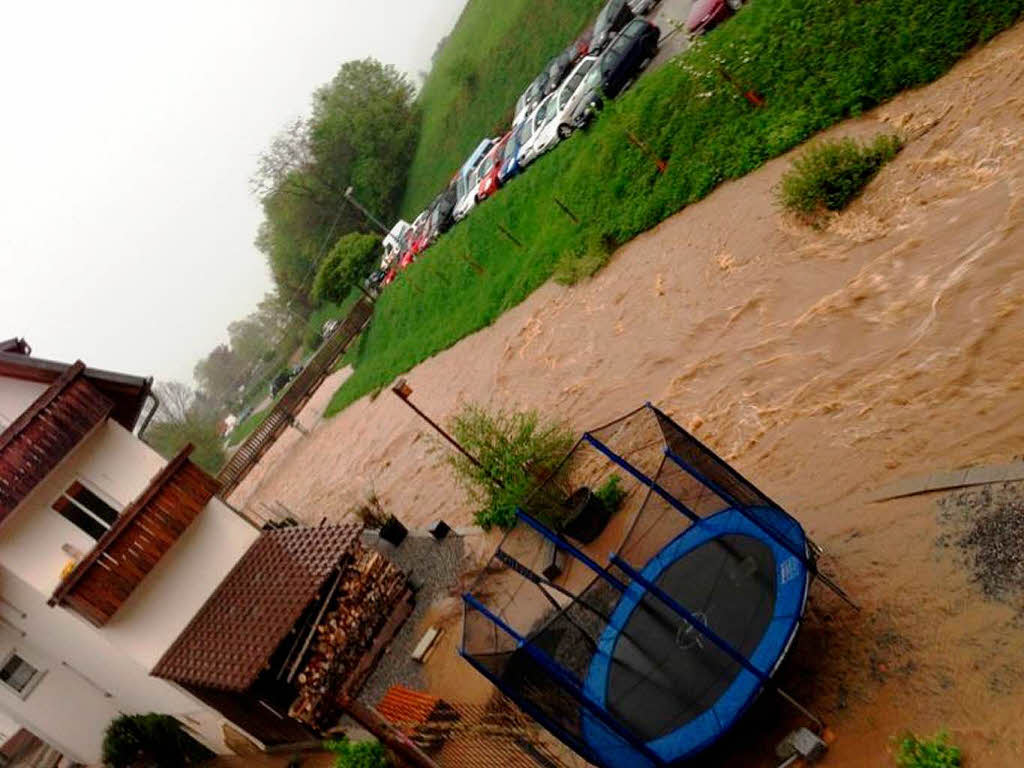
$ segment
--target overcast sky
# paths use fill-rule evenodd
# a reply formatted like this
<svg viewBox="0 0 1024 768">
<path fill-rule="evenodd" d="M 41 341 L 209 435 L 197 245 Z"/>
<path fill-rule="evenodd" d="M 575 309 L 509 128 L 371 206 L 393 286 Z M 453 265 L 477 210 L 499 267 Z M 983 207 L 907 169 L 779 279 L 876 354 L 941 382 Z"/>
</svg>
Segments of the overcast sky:
<svg viewBox="0 0 1024 768">
<path fill-rule="evenodd" d="M 252 244 L 262 214 L 247 186 L 258 156 L 276 132 L 295 117 L 309 115 L 311 91 L 331 78 L 343 61 L 372 56 L 412 74 L 425 69 L 438 40 L 450 30 L 466 0 L 217 0 L 169 2 L 4 2 L 0 19 L 0 337 L 25 336 L 40 357 L 64 360 L 83 359 L 88 365 L 161 378 L 190 381 L 195 360 L 226 338 L 226 324 L 251 312 L 271 284 L 265 261 Z"/>
</svg>

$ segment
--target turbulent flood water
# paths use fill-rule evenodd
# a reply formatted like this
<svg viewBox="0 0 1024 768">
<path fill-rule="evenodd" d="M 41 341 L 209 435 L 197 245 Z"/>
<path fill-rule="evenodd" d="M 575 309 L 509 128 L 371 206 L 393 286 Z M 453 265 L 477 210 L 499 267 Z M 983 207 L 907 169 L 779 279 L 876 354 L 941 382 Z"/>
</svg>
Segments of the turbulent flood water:
<svg viewBox="0 0 1024 768">
<path fill-rule="evenodd" d="M 906 475 L 1014 459 L 1024 451 L 1024 148 L 1024 29 L 1017 27 L 962 63 L 948 76 L 829 133 L 864 137 L 899 130 L 908 144 L 852 207 L 819 232 L 787 219 L 773 205 L 772 189 L 790 162 L 785 157 L 722 189 L 622 248 L 597 278 L 570 289 L 547 285 L 489 327 L 415 369 L 408 376 L 415 402 L 442 421 L 464 400 L 539 409 L 584 430 L 651 399 L 723 454 L 798 517 L 833 556 L 831 566 L 866 608 L 857 616 L 828 603 L 803 652 L 818 657 L 802 671 L 819 682 L 797 684 L 834 726 L 837 737 L 830 766 L 889 765 L 890 739 L 903 729 L 950 729 L 977 766 L 1024 765 L 1024 635 L 1011 609 L 985 599 L 953 557 L 934 543 L 940 534 L 933 498 L 870 505 L 871 490 Z M 416 526 L 441 517 L 457 525 L 470 522 L 472 511 L 441 461 L 442 449 L 398 400 L 386 392 L 373 401 L 365 398 L 303 439 L 292 438 L 232 496 L 239 506 L 279 500 L 311 520 L 342 518 L 371 484 L 389 510 Z"/>
</svg>

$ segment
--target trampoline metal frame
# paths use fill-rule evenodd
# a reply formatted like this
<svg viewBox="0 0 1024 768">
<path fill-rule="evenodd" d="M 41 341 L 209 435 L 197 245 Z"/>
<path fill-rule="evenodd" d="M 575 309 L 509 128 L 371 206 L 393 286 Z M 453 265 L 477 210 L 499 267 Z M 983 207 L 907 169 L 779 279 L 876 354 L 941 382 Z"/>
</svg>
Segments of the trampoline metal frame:
<svg viewBox="0 0 1024 768">
<path fill-rule="evenodd" d="M 761 690 L 769 689 L 821 729 L 825 726 L 821 720 L 774 681 L 773 676 L 789 649 L 797 630 L 793 630 L 782 654 L 769 671 L 762 670 L 700 619 L 614 552 L 608 561 L 683 620 L 759 681 Z M 462 596 L 467 605 L 480 613 L 511 638 L 539 665 L 556 679 L 564 690 L 590 713 L 656 766 L 665 766 L 669 764 L 649 747 L 646 742 L 599 704 L 591 700 L 579 680 L 491 611 L 469 592 Z M 800 561 L 812 579 L 817 577 L 831 590 L 855 609 L 860 610 L 845 593 L 818 569 L 815 557 L 805 548 L 802 553 L 779 532 L 757 520 L 744 509 L 745 505 L 718 484 L 705 477 L 666 445 L 663 455 L 729 504 L 765 534 Z M 560 534 L 521 509 L 517 509 L 518 519 L 590 570 L 621 594 L 625 594 L 629 587 Z M 589 432 L 585 432 L 579 442 L 586 442 L 696 525 L 703 519 L 656 481 L 606 446 Z M 591 760 L 604 764 L 604 756 L 596 754 L 592 746 L 571 734 L 524 697 L 513 695 L 514 700 L 529 714 L 550 729 L 552 733 Z M 667 421 L 702 448 L 708 457 L 777 510 L 790 517 L 785 511 L 652 404 L 648 403 L 629 415 L 648 408 L 660 422 Z M 506 688 L 498 678 L 462 647 L 459 654 L 502 691 Z M 817 547 L 807 538 L 807 546 L 817 552 Z"/>
</svg>

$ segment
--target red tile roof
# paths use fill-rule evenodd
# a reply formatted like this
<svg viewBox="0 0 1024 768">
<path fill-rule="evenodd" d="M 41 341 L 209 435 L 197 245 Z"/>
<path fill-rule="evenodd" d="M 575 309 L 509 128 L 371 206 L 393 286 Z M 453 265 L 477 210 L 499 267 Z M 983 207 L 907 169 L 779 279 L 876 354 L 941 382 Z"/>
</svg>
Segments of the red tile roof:
<svg viewBox="0 0 1024 768">
<path fill-rule="evenodd" d="M 415 726 L 427 723 L 442 702 L 438 697 L 404 687 L 399 684 L 390 688 L 376 707 L 378 713 L 408 735 L 415 731 Z"/>
<path fill-rule="evenodd" d="M 358 542 L 363 527 L 359 523 L 315 528 L 288 528 L 264 532 L 243 556 L 152 670 L 152 675 L 190 686 L 237 692 L 245 691 L 252 685 L 271 657 L 343 559 Z"/>
</svg>

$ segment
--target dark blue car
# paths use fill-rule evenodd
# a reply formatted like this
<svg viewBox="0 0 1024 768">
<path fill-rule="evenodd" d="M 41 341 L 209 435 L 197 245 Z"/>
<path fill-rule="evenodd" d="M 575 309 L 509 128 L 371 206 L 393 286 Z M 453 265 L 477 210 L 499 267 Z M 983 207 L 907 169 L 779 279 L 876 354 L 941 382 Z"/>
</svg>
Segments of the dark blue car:
<svg viewBox="0 0 1024 768">
<path fill-rule="evenodd" d="M 506 143 L 502 163 L 498 176 L 499 183 L 503 185 L 509 180 L 522 171 L 526 167 L 520 164 L 520 149 L 531 136 L 533 119 L 524 119 L 515 129 Z"/>
</svg>

